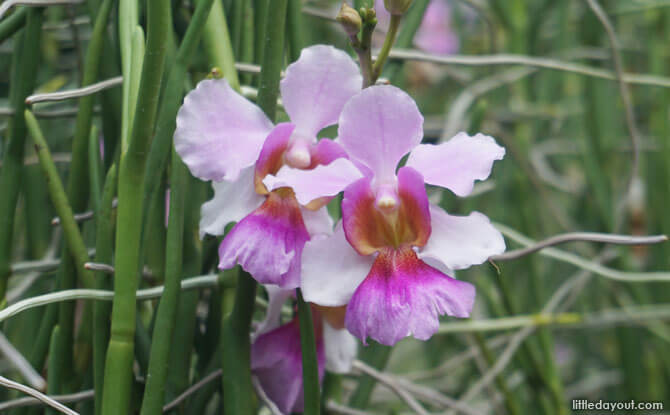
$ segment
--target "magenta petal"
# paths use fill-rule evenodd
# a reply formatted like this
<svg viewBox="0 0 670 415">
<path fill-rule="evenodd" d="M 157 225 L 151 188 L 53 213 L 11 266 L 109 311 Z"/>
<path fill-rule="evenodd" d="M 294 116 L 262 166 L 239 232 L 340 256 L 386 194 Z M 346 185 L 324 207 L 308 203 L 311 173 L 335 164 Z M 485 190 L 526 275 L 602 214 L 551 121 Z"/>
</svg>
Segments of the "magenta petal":
<svg viewBox="0 0 670 415">
<path fill-rule="evenodd" d="M 268 191 L 261 181 L 269 174 L 274 174 L 280 169 L 283 164 L 284 154 L 287 148 L 290 138 L 295 126 L 290 123 L 280 123 L 270 132 L 261 149 L 255 168 L 255 176 L 254 180 L 256 192 L 260 194 L 266 194 Z"/>
<path fill-rule="evenodd" d="M 302 50 L 299 59 L 287 67 L 285 76 L 280 85 L 282 102 L 291 122 L 296 125 L 301 134 L 309 138 L 315 137 L 318 132 L 325 127 L 336 123 L 343 107 L 347 100 L 362 88 L 362 77 L 358 67 L 351 57 L 343 51 L 327 45 L 315 45 Z"/>
<path fill-rule="evenodd" d="M 423 118 L 412 98 L 403 91 L 396 87 L 388 85 L 380 85 L 367 88 L 351 98 L 344 108 L 340 117 L 338 133 L 340 142 L 347 152 L 349 157 L 360 162 L 370 168 L 374 173 L 376 182 L 388 182 L 394 180 L 397 166 L 402 157 L 419 144 L 423 136 Z"/>
<path fill-rule="evenodd" d="M 259 336 L 251 346 L 251 367 L 266 394 L 277 406 L 282 413 L 286 414 L 303 411 L 303 401 L 302 362 L 299 326 L 296 319 L 286 324 Z M 317 357 L 320 379 L 324 378 L 325 358 L 323 340 L 323 336 L 317 336 Z"/>
<path fill-rule="evenodd" d="M 505 149 L 497 144 L 492 137 L 481 134 L 477 134 L 471 137 L 465 133 L 459 133 L 447 142 L 437 145 L 431 145 L 423 144 L 418 146 L 411 152 L 406 165 L 415 169 L 423 175 L 426 183 L 447 188 L 459 196 L 466 196 L 472 191 L 475 180 L 485 180 L 490 174 L 494 162 L 503 158 L 505 154 Z"/>
<path fill-rule="evenodd" d="M 265 284 L 275 284 L 287 289 L 299 287 L 300 279 L 301 258 L 304 245 L 310 238 L 303 222 L 299 205 L 292 195 L 282 195 L 272 191 L 263 205 L 237 223 L 224 239 L 219 248 L 219 269 L 230 269 L 239 263 L 245 271 L 249 272 L 258 282 Z"/>
<path fill-rule="evenodd" d="M 314 145 L 311 148 L 311 160 L 312 164 L 309 168 L 313 168 L 319 165 L 327 165 L 339 158 L 347 158 L 347 154 L 343 147 L 338 142 L 325 138 L 320 140 Z"/>
<path fill-rule="evenodd" d="M 364 342 L 369 337 L 382 344 L 393 345 L 402 338 L 410 335 L 421 340 L 427 340 L 439 329 L 439 316 L 445 314 L 457 317 L 469 317 L 474 302 L 475 288 L 471 284 L 451 278 L 420 260 L 411 248 L 395 250 L 390 249 L 380 253 L 368 275 L 356 291 L 348 304 L 345 320 L 346 326 L 349 331 Z"/>
<path fill-rule="evenodd" d="M 258 107 L 234 91 L 225 80 L 204 80 L 184 98 L 184 102 L 177 115 L 174 141 L 176 150 L 193 175 L 203 180 L 234 181 L 242 169 L 253 164 L 256 160 L 266 137 L 272 128 L 272 123 Z"/>
</svg>

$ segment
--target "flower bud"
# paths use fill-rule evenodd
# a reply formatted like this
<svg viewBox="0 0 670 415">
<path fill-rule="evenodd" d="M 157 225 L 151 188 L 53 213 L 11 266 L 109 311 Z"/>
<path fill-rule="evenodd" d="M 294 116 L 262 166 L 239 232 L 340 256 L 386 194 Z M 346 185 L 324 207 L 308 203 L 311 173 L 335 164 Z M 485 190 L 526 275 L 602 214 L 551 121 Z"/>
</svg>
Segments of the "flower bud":
<svg viewBox="0 0 670 415">
<path fill-rule="evenodd" d="M 390 14 L 395 15 L 401 15 L 405 13 L 409 8 L 412 3 L 412 0 L 384 0 L 384 5 L 386 9 Z"/>
<path fill-rule="evenodd" d="M 346 32 L 350 36 L 356 36 L 359 32 L 361 28 L 362 24 L 361 16 L 359 14 L 355 9 L 351 7 L 344 1 L 340 10 L 337 16 L 336 15 L 336 20 L 340 23 Z"/>
</svg>

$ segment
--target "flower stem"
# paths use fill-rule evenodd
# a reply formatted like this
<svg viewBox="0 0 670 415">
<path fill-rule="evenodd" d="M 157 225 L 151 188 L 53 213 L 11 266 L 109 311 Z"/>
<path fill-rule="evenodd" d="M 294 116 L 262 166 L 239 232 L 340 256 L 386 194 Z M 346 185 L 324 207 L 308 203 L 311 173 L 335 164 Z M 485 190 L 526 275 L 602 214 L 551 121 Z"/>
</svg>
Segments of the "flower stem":
<svg viewBox="0 0 670 415">
<path fill-rule="evenodd" d="M 137 290 L 140 265 L 140 241 L 142 225 L 142 215 L 137 213 L 142 211 L 144 192 L 144 178 L 147 155 L 149 151 L 156 115 L 167 46 L 167 38 L 171 25 L 169 19 L 169 3 L 161 0 L 148 0 L 147 5 L 147 27 L 148 32 L 146 50 L 143 63 L 135 116 L 130 140 L 126 152 L 122 152 L 119 170 L 119 192 L 118 199 L 114 289 L 115 293 L 112 311 L 111 336 L 106 360 L 102 415 L 123 415 L 129 413 L 131 391 L 136 309 L 135 291 Z"/>
<path fill-rule="evenodd" d="M 12 61 L 10 89 L 10 105 L 15 115 L 11 119 L 3 149 L 3 161 L 0 175 L 0 229 L 4 230 L 0 234 L 0 301 L 4 300 L 7 286 L 7 281 L 11 272 L 10 262 L 12 258 L 14 220 L 21 182 L 21 172 L 23 168 L 24 147 L 26 132 L 25 120 L 22 115 L 25 108 L 25 98 L 34 90 L 37 68 L 39 63 L 42 14 L 42 8 L 32 8 L 27 14 L 25 27 L 23 31 L 15 41 L 15 51 L 12 57 Z"/>
<path fill-rule="evenodd" d="M 284 55 L 284 48 L 285 28 L 287 5 L 288 0 L 274 0 L 269 5 L 266 19 L 264 52 L 263 52 L 262 69 L 260 75 L 260 84 L 258 92 L 257 104 L 266 114 L 271 120 L 275 119 L 279 89 L 280 73 L 283 65 Z"/>
<path fill-rule="evenodd" d="M 25 25 L 26 17 L 28 13 L 28 7 L 24 7 L 17 10 L 3 20 L 0 24 L 0 44 L 5 40 L 13 35 L 21 28 Z"/>
<path fill-rule="evenodd" d="M 406 49 L 411 47 L 413 42 L 414 37 L 423 19 L 423 17 L 429 3 L 429 0 L 415 0 L 411 7 L 405 15 L 402 27 L 399 31 L 396 38 L 395 45 L 396 47 Z M 396 84 L 398 80 L 397 79 L 404 61 L 394 61 L 388 63 L 383 71 L 386 78 L 390 80 L 392 84 Z"/>
<path fill-rule="evenodd" d="M 149 366 L 146 385 L 140 415 L 161 414 L 164 400 L 171 341 L 181 288 L 180 283 L 182 272 L 182 253 L 184 226 L 184 195 L 186 191 L 187 175 L 186 168 L 177 154 L 173 150 L 172 157 L 170 204 L 170 211 L 167 235 L 166 250 L 166 269 L 164 289 L 156 314 L 156 319 L 152 339 Z"/>
<path fill-rule="evenodd" d="M 396 14 L 392 14 L 390 20 L 389 28 L 386 35 L 382 48 L 379 53 L 377 59 L 374 63 L 372 69 L 372 85 L 380 75 L 395 40 L 402 16 Z"/>
<path fill-rule="evenodd" d="M 382 371 L 385 367 L 390 357 L 392 349 L 393 348 L 371 341 L 369 346 L 363 350 L 361 358 L 364 362 L 378 370 Z M 365 409 L 368 405 L 374 388 L 376 383 L 375 379 L 368 375 L 363 375 L 359 381 L 358 386 L 352 395 L 349 401 L 350 406 L 360 409 Z"/>
<path fill-rule="evenodd" d="M 92 274 L 86 269 L 84 265 L 88 260 L 88 251 L 78 227 L 64 188 L 42 132 L 36 119 L 30 110 L 25 110 L 25 119 L 27 127 L 35 143 L 35 147 L 42 170 L 47 180 L 48 188 L 52 202 L 60 218 L 67 245 L 75 260 L 78 275 L 85 287 L 90 288 L 94 286 Z"/>
<path fill-rule="evenodd" d="M 302 356 L 302 366 L 304 397 L 304 415 L 318 415 L 320 412 L 320 390 L 319 373 L 315 337 L 313 319 L 309 303 L 305 302 L 302 296 L 301 290 L 297 289 L 298 310 L 300 330 L 300 337 Z"/>
<path fill-rule="evenodd" d="M 221 1 L 214 1 L 204 27 L 203 40 L 204 47 L 208 60 L 209 64 L 220 68 L 225 78 L 234 90 L 239 90 L 239 84 L 238 75 L 235 66 L 235 60 L 225 15 Z"/>
<path fill-rule="evenodd" d="M 288 30 L 288 40 L 290 56 L 290 61 L 294 62 L 299 58 L 301 51 L 305 45 L 304 26 L 302 20 L 302 0 L 288 0 L 287 28 Z"/>
</svg>

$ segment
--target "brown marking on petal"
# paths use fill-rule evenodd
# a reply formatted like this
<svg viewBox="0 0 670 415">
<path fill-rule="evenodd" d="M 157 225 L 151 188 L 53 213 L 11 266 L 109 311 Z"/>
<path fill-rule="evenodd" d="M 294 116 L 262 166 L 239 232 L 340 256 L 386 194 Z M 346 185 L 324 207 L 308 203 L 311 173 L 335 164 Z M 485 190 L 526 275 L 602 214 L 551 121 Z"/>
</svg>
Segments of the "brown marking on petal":
<svg viewBox="0 0 670 415">
<path fill-rule="evenodd" d="M 313 305 L 314 309 L 321 315 L 322 315 L 324 320 L 332 327 L 339 330 L 345 328 L 345 323 L 346 305 L 335 307 L 329 307 L 317 305 Z"/>
</svg>

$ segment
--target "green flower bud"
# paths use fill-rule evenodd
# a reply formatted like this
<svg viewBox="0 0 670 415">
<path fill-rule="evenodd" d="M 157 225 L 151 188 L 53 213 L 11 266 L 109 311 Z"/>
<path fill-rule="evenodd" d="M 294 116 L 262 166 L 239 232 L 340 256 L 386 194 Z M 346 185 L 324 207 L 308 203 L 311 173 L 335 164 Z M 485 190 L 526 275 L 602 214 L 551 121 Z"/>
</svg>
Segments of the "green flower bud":
<svg viewBox="0 0 670 415">
<path fill-rule="evenodd" d="M 405 13 L 409 8 L 412 3 L 412 0 L 384 0 L 384 4 L 386 9 L 390 14 L 395 15 L 401 15 Z"/>
<path fill-rule="evenodd" d="M 359 14 L 355 9 L 351 7 L 344 1 L 340 10 L 336 18 L 336 19 L 341 25 L 349 36 L 356 36 L 359 32 L 361 28 L 362 24 L 361 16 Z"/>
</svg>

